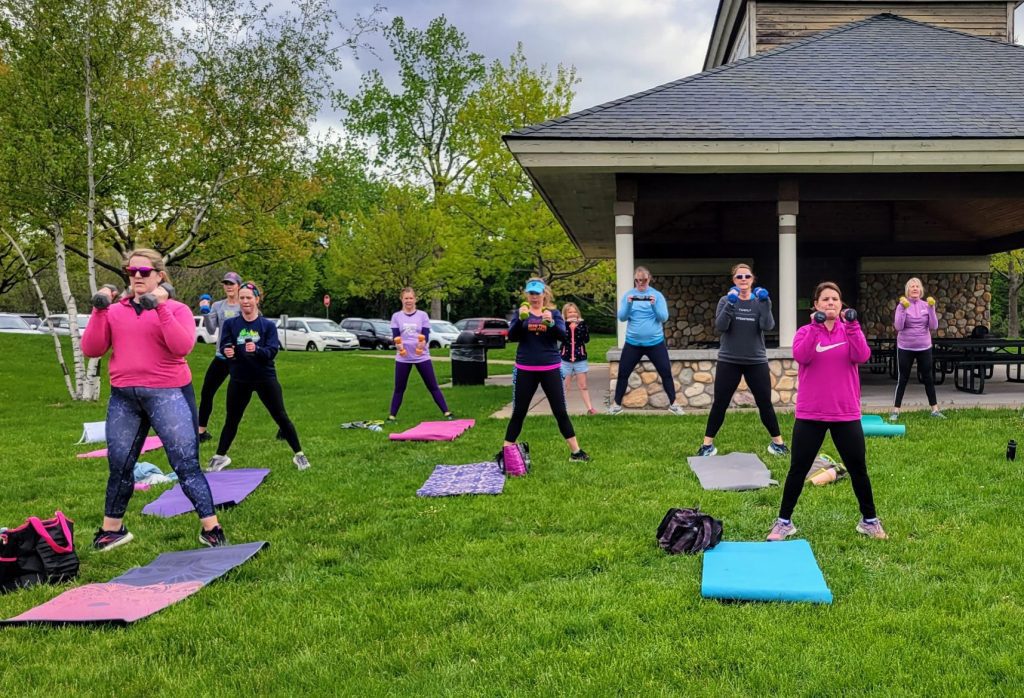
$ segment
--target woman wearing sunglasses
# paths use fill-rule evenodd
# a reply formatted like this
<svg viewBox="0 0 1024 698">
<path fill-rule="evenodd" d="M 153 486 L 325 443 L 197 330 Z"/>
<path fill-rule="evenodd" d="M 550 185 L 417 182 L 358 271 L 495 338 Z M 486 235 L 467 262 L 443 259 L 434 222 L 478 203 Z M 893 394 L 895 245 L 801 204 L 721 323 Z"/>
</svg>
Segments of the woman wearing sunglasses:
<svg viewBox="0 0 1024 698">
<path fill-rule="evenodd" d="M 227 392 L 227 413 L 216 453 L 210 460 L 207 469 L 208 473 L 219 471 L 230 465 L 231 460 L 227 455 L 246 409 L 254 393 L 258 396 L 278 426 L 280 433 L 294 451 L 293 464 L 301 471 L 311 466 L 303 452 L 294 425 L 285 411 L 282 388 L 276 375 L 275 358 L 280 348 L 276 325 L 261 315 L 259 309 L 262 293 L 259 287 L 252 281 L 240 285 L 238 292 L 241 314 L 227 320 L 221 330 L 219 346 L 227 360 L 230 376 Z"/>
<path fill-rule="evenodd" d="M 162 256 L 152 249 L 136 249 L 130 255 L 124 271 L 129 280 L 127 296 L 102 308 L 95 307 L 82 338 L 82 349 L 86 356 L 99 357 L 112 350 L 109 368 L 111 387 L 106 424 L 109 470 L 103 523 L 94 538 L 93 546 L 98 550 L 108 550 L 129 542 L 133 537 L 122 522 L 134 488 L 134 469 L 144 440 L 151 426 L 162 442 L 170 464 L 177 475 L 183 491 L 193 505 L 201 520 L 200 542 L 213 548 L 227 543 L 216 516 L 208 483 L 199 466 L 196 410 L 190 370 L 185 358 L 195 344 L 195 327 L 191 308 L 170 298 L 160 282 L 169 281 Z M 146 311 L 140 301 L 145 294 L 150 294 L 158 301 L 155 309 Z M 104 287 L 99 291 L 114 300 L 114 292 Z"/>
<path fill-rule="evenodd" d="M 771 438 L 768 448 L 770 455 L 786 456 L 790 453 L 783 440 L 771 398 L 771 382 L 763 332 L 772 330 L 775 325 L 769 293 L 763 288 L 752 289 L 755 278 L 749 265 L 740 263 L 734 266 L 731 275 L 733 286 L 719 301 L 716 312 L 716 328 L 721 336 L 714 386 L 714 399 L 708 418 L 703 443 L 697 452 L 697 456 L 712 456 L 718 453 L 713 441 L 724 421 L 726 410 L 741 380 L 744 379 L 756 402 L 761 420 Z"/>
<path fill-rule="evenodd" d="M 204 442 L 212 439 L 207 427 L 213 408 L 213 402 L 217 392 L 229 375 L 227 358 L 220 352 L 218 343 L 218 348 L 206 372 L 201 390 L 198 417 L 199 441 Z M 239 286 L 242 280 L 236 272 L 229 272 L 223 277 L 222 284 L 226 297 L 213 303 L 205 319 L 207 331 L 213 334 L 223 327 L 227 320 L 241 314 L 238 298 Z"/>
<path fill-rule="evenodd" d="M 650 286 L 651 274 L 645 267 L 639 266 L 634 272 L 634 287 L 621 298 L 618 314 L 619 321 L 627 322 L 626 340 L 621 352 L 618 375 L 612 403 L 609 408 L 609 414 L 620 414 L 623 410 L 621 404 L 625 394 L 629 379 L 638 363 L 645 357 L 653 363 L 659 376 L 668 399 L 668 410 L 677 415 L 683 415 L 683 409 L 675 403 L 676 393 L 663 327 L 669 316 L 667 302 L 661 293 Z"/>
</svg>

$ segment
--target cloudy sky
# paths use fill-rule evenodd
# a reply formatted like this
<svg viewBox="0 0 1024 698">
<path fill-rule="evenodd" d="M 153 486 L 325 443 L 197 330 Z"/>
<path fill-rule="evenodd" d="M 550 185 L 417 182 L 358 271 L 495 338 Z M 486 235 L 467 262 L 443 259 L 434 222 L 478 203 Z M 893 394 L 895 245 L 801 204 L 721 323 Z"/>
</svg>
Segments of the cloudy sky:
<svg viewBox="0 0 1024 698">
<path fill-rule="evenodd" d="M 467 36 L 471 49 L 484 55 L 489 62 L 495 59 L 506 60 L 520 40 L 532 66 L 562 64 L 575 66 L 581 79 L 573 108 L 574 112 L 700 72 L 719 0 L 378 0 L 387 8 L 382 17 L 385 21 L 400 15 L 412 26 L 424 28 L 431 19 L 443 14 Z M 387 76 L 393 76 L 390 64 L 369 56 L 357 61 L 349 60 L 337 78 L 337 86 L 351 95 L 358 90 L 361 72 L 377 67 Z M 371 13 L 374 1 L 332 0 L 342 22 Z M 337 114 L 322 113 L 319 126 L 336 125 Z M 1024 5 L 1017 12 L 1017 25 L 1024 28 Z"/>
</svg>

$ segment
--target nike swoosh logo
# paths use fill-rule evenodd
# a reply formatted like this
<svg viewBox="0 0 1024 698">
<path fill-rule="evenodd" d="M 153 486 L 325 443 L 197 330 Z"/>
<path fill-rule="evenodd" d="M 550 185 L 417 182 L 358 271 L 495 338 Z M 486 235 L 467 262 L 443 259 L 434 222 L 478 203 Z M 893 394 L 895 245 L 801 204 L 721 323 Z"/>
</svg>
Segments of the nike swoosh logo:
<svg viewBox="0 0 1024 698">
<path fill-rule="evenodd" d="M 816 346 L 816 352 L 821 353 L 827 351 L 846 344 L 846 342 L 840 342 L 835 344 L 825 345 L 824 346 L 819 342 Z"/>
</svg>

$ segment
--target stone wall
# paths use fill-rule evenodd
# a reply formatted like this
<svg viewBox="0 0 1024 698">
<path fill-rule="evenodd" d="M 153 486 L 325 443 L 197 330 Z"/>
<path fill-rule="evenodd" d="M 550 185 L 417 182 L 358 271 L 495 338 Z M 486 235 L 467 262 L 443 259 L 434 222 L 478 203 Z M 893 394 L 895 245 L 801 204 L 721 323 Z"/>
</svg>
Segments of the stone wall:
<svg viewBox="0 0 1024 698">
<path fill-rule="evenodd" d="M 676 403 L 686 408 L 705 409 L 710 407 L 714 394 L 713 386 L 717 363 L 717 351 L 670 351 L 673 378 L 677 394 Z M 669 403 L 659 376 L 650 362 L 642 361 L 630 376 L 627 391 L 622 403 L 624 407 L 636 409 L 665 409 Z M 779 407 L 791 407 L 795 405 L 797 382 L 797 366 L 794 360 L 784 355 L 789 350 L 770 350 L 769 366 L 771 377 L 773 403 Z M 755 401 L 742 380 L 731 402 L 729 407 L 755 407 Z M 609 357 L 610 367 L 610 389 L 613 395 L 618 374 L 618 354 L 613 350 Z M 783 356 L 770 357 L 777 352 Z"/>
<path fill-rule="evenodd" d="M 719 300 L 728 288 L 723 286 L 722 275 L 708 276 L 687 276 L 683 275 L 657 276 L 652 277 L 652 286 L 661 292 L 666 298 L 669 310 L 669 319 L 664 328 L 667 346 L 671 349 L 681 349 L 693 346 L 697 342 L 717 341 L 718 337 L 714 327 L 714 315 Z"/>
<path fill-rule="evenodd" d="M 939 323 L 937 337 L 955 338 L 968 337 L 975 326 L 980 325 L 990 326 L 991 279 L 989 273 L 923 273 L 918 275 L 925 289 L 925 296 L 935 297 Z M 894 338 L 893 316 L 898 298 L 904 294 L 905 283 L 911 276 L 907 274 L 887 273 L 861 273 L 860 280 L 858 311 L 861 316 L 861 323 L 867 338 Z"/>
</svg>

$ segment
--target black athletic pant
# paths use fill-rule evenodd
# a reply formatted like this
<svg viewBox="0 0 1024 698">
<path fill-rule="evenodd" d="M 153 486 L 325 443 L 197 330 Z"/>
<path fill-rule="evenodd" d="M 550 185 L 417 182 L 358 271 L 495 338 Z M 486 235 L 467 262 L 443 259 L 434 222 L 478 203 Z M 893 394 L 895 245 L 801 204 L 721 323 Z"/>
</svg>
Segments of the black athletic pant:
<svg viewBox="0 0 1024 698">
<path fill-rule="evenodd" d="M 200 406 L 198 412 L 198 425 L 205 429 L 208 423 L 213 410 L 213 401 L 217 392 L 229 375 L 228 361 L 224 359 L 214 358 L 211 362 L 206 372 L 201 390 Z"/>
<path fill-rule="evenodd" d="M 670 404 L 675 404 L 676 394 L 673 378 L 671 374 L 671 366 L 666 343 L 663 341 L 656 345 L 650 346 L 641 346 L 625 343 L 621 351 L 618 374 L 614 396 L 614 403 L 620 405 L 627 389 L 629 378 L 638 363 L 645 357 L 653 363 L 662 383 Z"/>
<path fill-rule="evenodd" d="M 912 363 L 916 359 L 924 383 L 929 405 L 936 405 L 937 401 L 934 383 L 932 349 L 917 351 L 897 348 L 897 354 L 898 382 L 896 390 L 894 404 L 897 408 L 901 407 L 903 397 L 911 372 Z"/>
<path fill-rule="evenodd" d="M 785 519 L 790 519 L 804 486 L 805 479 L 824 440 L 826 432 L 830 432 L 841 462 L 846 466 L 863 518 L 870 519 L 876 516 L 871 486 L 866 467 L 865 440 L 860 420 L 844 422 L 825 422 L 796 418 L 791 443 L 791 465 L 785 482 L 779 517 Z"/>
<path fill-rule="evenodd" d="M 741 364 L 719 361 L 717 365 L 714 386 L 714 400 L 708 418 L 705 435 L 710 438 L 714 438 L 723 424 L 727 408 L 742 378 L 746 380 L 747 385 L 755 400 L 761 420 L 771 437 L 781 436 L 781 432 L 771 399 L 770 369 L 767 363 L 751 364 Z"/>
<path fill-rule="evenodd" d="M 574 437 L 575 433 L 567 411 L 564 389 L 561 378 L 560 367 L 551 370 L 537 371 L 522 370 L 517 367 L 513 371 L 513 413 L 506 431 L 505 440 L 509 442 L 515 442 L 519 436 L 536 390 L 540 386 L 545 394 L 556 420 L 562 436 L 567 439 Z"/>
<path fill-rule="evenodd" d="M 227 396 L 227 412 L 225 422 L 219 440 L 217 454 L 226 455 L 237 433 L 238 427 L 253 394 L 256 393 L 278 426 L 282 435 L 294 452 L 302 451 L 296 430 L 285 409 L 281 385 L 276 379 L 258 383 L 243 383 L 233 380 L 228 383 Z"/>
</svg>

